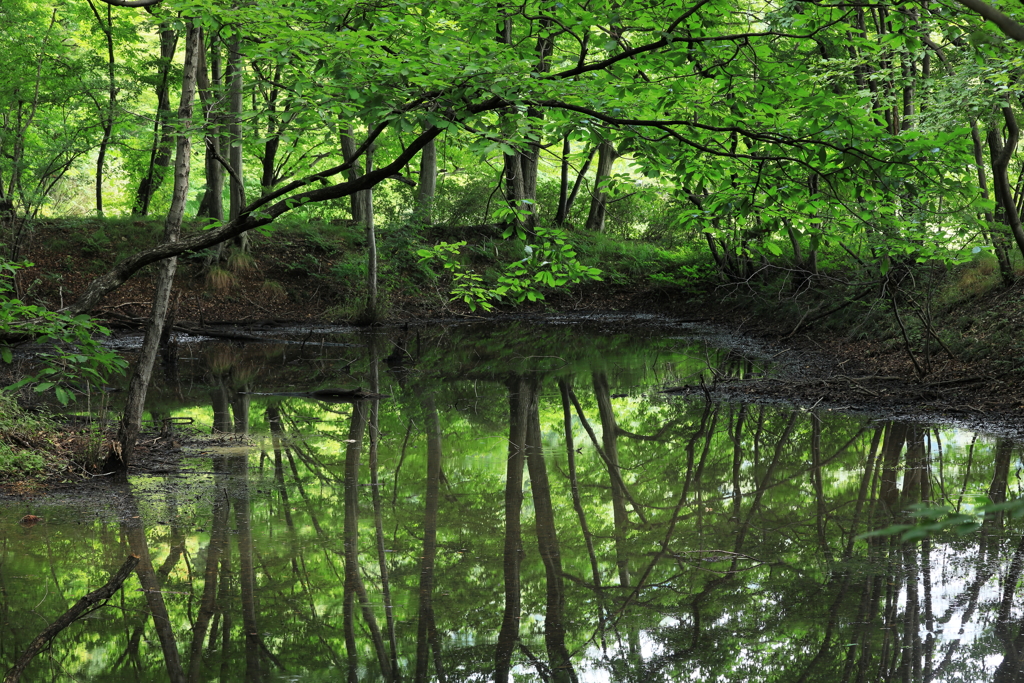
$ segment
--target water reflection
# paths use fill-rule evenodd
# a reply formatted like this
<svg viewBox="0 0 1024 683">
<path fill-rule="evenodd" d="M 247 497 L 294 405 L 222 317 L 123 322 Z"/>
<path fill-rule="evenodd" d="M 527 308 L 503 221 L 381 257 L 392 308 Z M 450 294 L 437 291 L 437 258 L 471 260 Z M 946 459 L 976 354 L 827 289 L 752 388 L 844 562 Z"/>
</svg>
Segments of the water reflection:
<svg viewBox="0 0 1024 683">
<path fill-rule="evenodd" d="M 257 446 L 209 447 L 186 478 L 133 477 L 116 522 L 86 518 L 72 507 L 30 507 L 47 522 L 28 528 L 13 524 L 27 511 L 24 502 L 5 508 L 0 561 L 1 661 L 6 668 L 44 626 L 113 571 L 129 552 L 139 555 L 138 577 L 103 610 L 69 628 L 32 664 L 24 680 L 269 681 L 277 680 L 816 681 L 1019 680 L 1024 640 L 1018 586 L 1024 566 L 1024 538 L 1019 520 L 994 516 L 975 534 L 903 544 L 885 536 L 856 541 L 858 533 L 905 520 L 907 505 L 934 500 L 966 510 L 983 495 L 996 502 L 1019 496 L 1021 451 L 1014 442 L 944 429 L 752 404 L 682 401 L 657 393 L 659 387 L 711 381 L 715 372 L 742 375 L 763 371 L 752 361 L 678 340 L 586 335 L 578 330 L 523 327 L 485 331 L 457 328 L 331 339 L 329 344 L 197 348 L 154 393 L 153 415 L 193 416 L 216 432 L 255 435 Z M 248 393 L 301 393 L 326 386 L 361 386 L 389 398 L 342 403 Z"/>
</svg>

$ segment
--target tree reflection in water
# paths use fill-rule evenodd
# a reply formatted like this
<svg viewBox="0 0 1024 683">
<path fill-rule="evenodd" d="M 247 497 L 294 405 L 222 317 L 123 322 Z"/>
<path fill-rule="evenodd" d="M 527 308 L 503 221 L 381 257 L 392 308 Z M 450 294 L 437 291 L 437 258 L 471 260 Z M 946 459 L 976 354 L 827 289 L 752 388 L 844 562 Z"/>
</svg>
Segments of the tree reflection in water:
<svg viewBox="0 0 1024 683">
<path fill-rule="evenodd" d="M 1020 448 L 1007 438 L 968 437 L 955 430 L 764 405 L 681 400 L 657 393 L 657 388 L 712 380 L 706 361 L 716 353 L 680 340 L 587 335 L 567 328 L 508 327 L 481 335 L 459 328 L 389 336 L 378 332 L 335 346 L 218 347 L 201 367 L 184 366 L 152 394 L 160 415 L 194 413 L 215 431 L 263 439 L 259 464 L 238 447 L 211 450 L 188 478 L 132 478 L 119 523 L 76 521 L 77 512 L 54 503 L 43 525 L 0 529 L 0 603 L 4 616 L 0 660 L 8 667 L 35 633 L 108 575 L 129 550 L 141 556 L 137 576 L 106 610 L 67 629 L 31 667 L 24 680 L 304 680 L 789 681 L 884 681 L 1021 680 L 1024 633 L 1018 586 L 1024 566 L 1023 525 L 1009 514 L 994 515 L 976 533 L 901 543 L 894 537 L 857 538 L 860 533 L 908 520 L 907 507 L 925 501 L 968 511 L 982 495 L 998 503 L 1020 496 Z M 296 396 L 248 394 L 246 388 L 283 386 L 284 380 L 365 387 L 387 398 L 353 403 L 324 403 Z M 761 369 L 734 353 L 722 353 L 717 375 L 746 376 Z"/>
</svg>

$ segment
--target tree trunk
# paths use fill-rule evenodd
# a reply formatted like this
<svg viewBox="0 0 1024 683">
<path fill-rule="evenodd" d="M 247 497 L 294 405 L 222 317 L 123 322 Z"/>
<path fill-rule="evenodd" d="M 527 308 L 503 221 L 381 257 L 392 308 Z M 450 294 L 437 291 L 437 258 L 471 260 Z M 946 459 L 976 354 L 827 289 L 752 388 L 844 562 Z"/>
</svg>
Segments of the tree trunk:
<svg viewBox="0 0 1024 683">
<path fill-rule="evenodd" d="M 228 66 L 226 77 L 228 81 L 230 116 L 228 128 L 228 135 L 230 142 L 228 161 L 232 171 L 229 182 L 229 219 L 234 220 L 238 218 L 246 204 L 244 184 L 242 147 L 243 135 L 241 126 L 243 81 L 240 48 L 240 36 L 236 34 L 228 48 Z M 248 243 L 247 235 L 242 234 L 235 238 L 235 245 L 242 250 L 246 250 Z"/>
<path fill-rule="evenodd" d="M 164 261 L 158 275 L 156 291 L 141 353 L 132 377 L 118 435 L 121 452 L 108 458 L 106 470 L 127 472 L 132 456 L 140 426 L 146 394 L 156 357 L 165 318 L 167 313 L 176 265 L 176 257 L 170 257 Z M 199 35 L 199 28 L 191 24 L 187 28 L 186 48 L 180 105 L 178 112 L 179 131 L 177 137 L 174 177 L 174 191 L 170 208 L 165 224 L 164 241 L 173 243 L 178 240 L 189 184 L 191 141 L 187 131 L 191 121 L 196 82 Z"/>
<path fill-rule="evenodd" d="M 536 406 L 536 397 L 532 385 L 522 376 L 509 381 L 509 416 L 510 428 L 505 490 L 504 495 L 504 514 L 505 526 L 503 558 L 504 588 L 504 605 L 501 625 L 496 645 L 494 677 L 494 683 L 506 683 L 509 679 L 512 655 L 519 639 L 521 612 L 521 565 L 522 559 L 521 516 L 523 497 L 523 478 L 528 421 L 532 411 L 531 406 Z"/>
<path fill-rule="evenodd" d="M 362 212 L 367 250 L 367 295 L 365 309 L 361 320 L 368 324 L 378 321 L 382 317 L 378 299 L 378 260 L 373 205 L 373 188 L 361 192 L 363 204 Z M 367 152 L 366 168 L 368 173 L 373 170 L 373 146 Z"/>
<path fill-rule="evenodd" d="M 569 683 L 575 680 L 571 659 L 565 643 L 565 607 L 566 599 L 560 551 L 555 521 L 555 514 L 551 498 L 551 491 L 544 456 L 538 402 L 531 403 L 527 427 L 526 454 L 535 513 L 537 542 L 540 556 L 545 569 L 546 587 L 546 606 L 544 624 L 544 636 L 553 683 Z"/>
<path fill-rule="evenodd" d="M 351 126 L 341 138 L 341 144 L 344 161 L 354 165 L 346 172 L 350 181 L 358 180 L 363 174 L 359 164 L 354 158 L 357 147 Z M 367 201 L 366 191 L 360 191 L 351 196 L 351 214 L 353 222 L 359 224 L 364 222 L 367 213 L 372 213 L 372 197 Z"/>
<path fill-rule="evenodd" d="M 629 524 L 625 491 L 619 467 L 618 444 L 618 427 L 615 419 L 608 380 L 605 372 L 593 373 L 593 384 L 601 421 L 603 446 L 610 477 L 616 562 L 618 569 L 620 585 L 624 587 L 630 585 L 629 554 L 625 546 L 628 533 Z"/>
<path fill-rule="evenodd" d="M 436 634 L 432 599 L 435 580 L 435 564 L 437 548 L 437 531 L 440 491 L 442 455 L 441 427 L 437 410 L 433 397 L 428 395 L 424 400 L 424 407 L 427 431 L 427 446 L 425 504 L 423 528 L 423 547 L 420 566 L 419 603 L 417 630 L 417 643 L 414 680 L 421 683 L 427 681 L 429 658 L 429 642 Z M 435 667 L 440 670 L 441 664 L 435 654 Z"/>
<path fill-rule="evenodd" d="M 245 680 L 249 683 L 260 683 L 263 679 L 263 673 L 260 653 L 262 641 L 258 626 L 256 602 L 256 571 L 250 507 L 250 497 L 248 485 L 248 456 L 230 458 L 230 472 L 235 475 L 232 500 L 235 520 L 235 531 L 239 560 L 238 584 L 240 589 L 242 610 L 246 666 Z"/>
<path fill-rule="evenodd" d="M 358 317 L 356 323 L 369 324 L 378 321 L 380 314 L 378 298 L 377 255 L 375 229 L 373 211 L 373 195 L 372 188 L 356 192 L 352 197 L 351 210 L 353 221 L 363 225 L 367 244 L 367 293 L 366 304 L 363 311 Z M 346 162 L 354 162 L 348 173 L 350 180 L 354 181 L 364 175 L 355 161 L 356 146 L 351 127 L 341 138 L 343 156 Z M 365 174 L 373 172 L 373 156 L 375 145 L 371 145 L 365 152 L 366 159 Z"/>
<path fill-rule="evenodd" d="M 160 40 L 160 74 L 156 89 L 157 101 L 157 112 L 153 132 L 153 142 L 148 170 L 137 188 L 132 214 L 138 216 L 148 216 L 151 198 L 161 184 L 166 170 L 170 163 L 171 149 L 172 144 L 169 76 L 177 45 L 178 34 L 167 22 L 161 25 Z"/>
<path fill-rule="evenodd" d="M 560 176 L 559 195 L 555 219 L 555 225 L 562 226 L 565 224 L 567 216 L 569 181 L 569 156 L 571 152 L 571 143 L 569 135 L 564 135 L 562 143 L 562 152 L 560 168 Z"/>
<path fill-rule="evenodd" d="M 986 211 L 983 215 L 986 222 L 988 236 L 995 252 L 1000 272 L 1004 285 L 1009 286 L 1014 282 L 1013 271 L 1006 244 L 1007 238 L 997 226 L 995 216 L 992 211 Z M 971 126 L 972 143 L 979 188 L 984 199 L 989 199 L 989 190 L 985 168 L 983 148 L 980 133 L 976 119 L 971 119 Z"/>
<path fill-rule="evenodd" d="M 201 35 L 200 59 L 197 71 L 198 92 L 203 104 L 204 114 L 208 131 L 206 135 L 205 160 L 206 188 L 197 213 L 199 217 L 209 218 L 211 223 L 220 224 L 224 222 L 223 195 L 223 186 L 224 172 L 218 157 L 223 155 L 221 144 L 221 132 L 218 123 L 220 116 L 217 105 L 222 84 L 221 61 L 216 39 L 212 37 L 205 42 L 205 33 Z M 205 59 L 208 51 L 210 60 Z"/>
<path fill-rule="evenodd" d="M 108 96 L 105 110 L 102 114 L 102 135 L 98 150 L 95 175 L 95 190 L 96 212 L 98 217 L 103 217 L 104 213 L 103 204 L 103 184 L 105 161 L 111 138 L 115 117 L 117 89 L 115 77 L 115 60 L 113 36 L 113 20 L 112 9 L 110 5 L 106 5 L 106 21 L 104 21 L 96 7 L 90 0 L 89 5 L 96 19 L 100 30 L 104 35 L 107 48 Z"/>
<path fill-rule="evenodd" d="M 1020 251 L 1024 256 L 1024 228 L 1022 228 L 1021 219 L 1014 201 L 1008 175 L 1008 167 L 1019 140 L 1019 129 L 1015 115 L 1009 102 L 1004 102 L 1001 107 L 1003 118 L 1007 128 L 1007 137 L 1004 142 L 998 122 L 992 126 L 988 136 L 995 198 L 1002 211 L 1003 217 L 1011 232 Z"/>
<path fill-rule="evenodd" d="M 429 225 L 433 223 L 432 207 L 436 193 L 437 175 L 437 162 L 436 141 L 432 140 L 425 146 L 421 152 L 419 172 L 419 178 L 416 189 L 416 215 L 418 220 L 423 223 Z"/>
<path fill-rule="evenodd" d="M 614 162 L 617 155 L 611 141 L 605 141 L 599 146 L 598 155 L 598 167 L 596 173 L 590 209 L 586 224 L 586 230 L 593 232 L 604 232 L 607 206 L 607 185 L 611 175 Z"/>
<path fill-rule="evenodd" d="M 280 132 L 282 128 L 279 122 L 276 106 L 279 92 L 275 84 L 280 82 L 282 67 L 279 63 L 274 70 L 273 82 L 267 95 L 268 127 L 267 133 L 268 138 L 264 145 L 264 150 L 261 159 L 261 196 L 271 192 L 277 180 L 275 170 L 277 154 L 280 146 Z"/>
</svg>

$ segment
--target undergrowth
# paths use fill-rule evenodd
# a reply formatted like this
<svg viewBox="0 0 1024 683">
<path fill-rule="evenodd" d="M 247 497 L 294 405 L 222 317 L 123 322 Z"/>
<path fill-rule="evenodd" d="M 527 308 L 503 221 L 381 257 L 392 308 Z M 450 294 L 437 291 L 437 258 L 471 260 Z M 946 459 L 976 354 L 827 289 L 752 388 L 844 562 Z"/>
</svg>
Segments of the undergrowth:
<svg viewBox="0 0 1024 683">
<path fill-rule="evenodd" d="M 40 475 L 47 470 L 50 457 L 48 452 L 59 426 L 46 416 L 26 412 L 17 403 L 11 394 L 0 391 L 0 480 L 19 480 Z"/>
</svg>

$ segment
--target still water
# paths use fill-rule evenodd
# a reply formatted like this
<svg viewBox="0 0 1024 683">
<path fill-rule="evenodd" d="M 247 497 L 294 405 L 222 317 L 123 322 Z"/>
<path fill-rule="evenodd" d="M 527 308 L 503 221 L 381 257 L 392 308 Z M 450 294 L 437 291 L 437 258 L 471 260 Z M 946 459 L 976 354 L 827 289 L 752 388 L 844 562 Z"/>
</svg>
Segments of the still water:
<svg viewBox="0 0 1024 683">
<path fill-rule="evenodd" d="M 420 326 L 372 332 L 270 333 L 264 344 L 185 340 L 150 393 L 150 417 L 158 423 L 172 417 L 218 435 L 179 462 L 150 465 L 165 472 L 133 475 L 108 501 L 42 500 L 0 503 L 0 671 L 10 667 L 33 638 L 82 596 L 105 583 L 131 553 L 142 557 L 137 572 L 107 604 L 65 629 L 26 671 L 23 681 L 927 681 L 1021 680 L 1024 610 L 1018 592 L 1024 560 L 1024 527 L 1018 519 L 991 519 L 973 533 L 902 544 L 892 537 L 856 538 L 863 532 L 906 521 L 906 507 L 927 500 L 968 511 L 981 501 L 1020 496 L 1021 450 L 1011 441 L 940 426 L 904 424 L 775 405 L 719 403 L 664 393 L 665 389 L 772 371 L 755 349 L 721 348 L 721 340 L 686 333 L 640 336 L 561 324 Z M 359 387 L 382 396 L 353 402 L 317 399 L 314 389 Z M 29 527 L 16 523 L 28 512 L 44 520 Z M 94 402 L 97 415 L 118 409 Z"/>
</svg>

